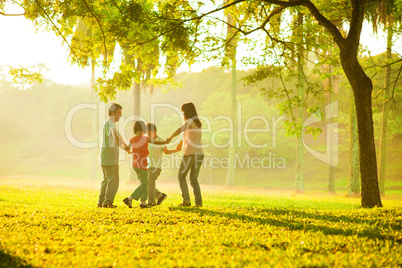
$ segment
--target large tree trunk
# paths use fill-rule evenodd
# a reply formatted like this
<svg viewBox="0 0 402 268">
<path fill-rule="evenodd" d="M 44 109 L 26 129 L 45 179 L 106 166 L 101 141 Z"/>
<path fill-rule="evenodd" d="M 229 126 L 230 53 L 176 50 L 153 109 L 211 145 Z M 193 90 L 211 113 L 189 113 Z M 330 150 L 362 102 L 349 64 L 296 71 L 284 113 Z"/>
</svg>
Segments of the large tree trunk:
<svg viewBox="0 0 402 268">
<path fill-rule="evenodd" d="M 381 199 L 379 189 L 377 171 L 377 164 L 374 139 L 374 133 L 372 113 L 372 95 L 373 86 L 370 78 L 366 75 L 354 54 L 347 49 L 341 47 L 341 64 L 350 83 L 354 94 L 358 127 L 360 166 L 362 192 L 361 193 L 361 206 L 371 208 L 377 206 L 382 207 Z"/>
<path fill-rule="evenodd" d="M 387 137 L 387 133 L 388 117 L 391 105 L 391 103 L 389 100 L 391 93 L 391 64 L 386 69 L 385 81 L 384 90 L 384 103 L 382 107 L 382 118 L 380 140 L 380 148 L 379 179 L 379 183 L 380 193 L 385 196 L 385 186 L 386 164 L 386 157 Z M 392 44 L 393 30 L 393 26 L 391 22 L 387 30 L 387 49 L 386 58 L 388 63 L 392 58 Z"/>
<path fill-rule="evenodd" d="M 351 1 L 352 7 L 352 12 L 350 22 L 350 28 L 346 38 L 342 35 L 340 31 L 324 17 L 307 1 L 307 7 L 315 17 L 332 35 L 340 50 L 340 59 L 342 67 L 354 92 L 358 129 L 360 162 L 361 184 L 362 191 L 361 194 L 361 206 L 371 208 L 376 206 L 382 207 L 381 199 L 378 185 L 377 164 L 374 139 L 374 133 L 372 113 L 372 95 L 373 86 L 370 78 L 367 76 L 357 60 L 357 56 L 360 42 L 360 37 L 364 20 L 365 6 L 365 1 Z"/>
<path fill-rule="evenodd" d="M 297 6 L 301 5 L 307 8 L 320 25 L 324 26 L 328 32 L 332 35 L 340 50 L 340 58 L 343 69 L 350 83 L 354 93 L 358 127 L 361 180 L 362 192 L 362 207 L 369 207 L 382 206 L 378 184 L 377 163 L 375 150 L 371 95 L 373 87 L 371 80 L 365 73 L 357 60 L 357 56 L 360 43 L 360 37 L 363 25 L 366 1 L 355 0 L 351 2 L 352 9 L 349 26 L 349 30 L 346 37 L 332 22 L 319 11 L 312 1 L 283 1 L 266 1 L 284 7 L 289 7 L 291 3 Z"/>
</svg>

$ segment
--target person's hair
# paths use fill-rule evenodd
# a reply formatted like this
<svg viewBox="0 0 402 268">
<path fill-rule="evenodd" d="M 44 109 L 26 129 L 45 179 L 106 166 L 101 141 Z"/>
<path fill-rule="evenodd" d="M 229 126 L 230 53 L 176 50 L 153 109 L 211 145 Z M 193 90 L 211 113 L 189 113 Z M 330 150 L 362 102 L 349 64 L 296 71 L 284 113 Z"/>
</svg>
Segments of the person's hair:
<svg viewBox="0 0 402 268">
<path fill-rule="evenodd" d="M 137 131 L 147 132 L 146 131 L 146 127 L 144 122 L 142 121 L 135 121 L 134 126 L 134 132 L 136 135 Z"/>
<path fill-rule="evenodd" d="M 113 103 L 109 106 L 108 113 L 110 117 L 112 112 L 116 112 L 118 109 L 122 109 L 122 106 L 116 103 Z"/>
<path fill-rule="evenodd" d="M 152 123 L 148 123 L 147 126 L 147 130 L 152 132 L 157 131 L 157 130 L 156 126 Z"/>
<path fill-rule="evenodd" d="M 196 109 L 193 103 L 191 102 L 186 102 L 188 103 L 184 103 L 181 107 L 182 112 L 183 110 L 184 116 L 189 120 L 191 118 L 200 129 L 202 125 L 200 119 L 199 121 L 198 115 L 196 111 Z"/>
</svg>

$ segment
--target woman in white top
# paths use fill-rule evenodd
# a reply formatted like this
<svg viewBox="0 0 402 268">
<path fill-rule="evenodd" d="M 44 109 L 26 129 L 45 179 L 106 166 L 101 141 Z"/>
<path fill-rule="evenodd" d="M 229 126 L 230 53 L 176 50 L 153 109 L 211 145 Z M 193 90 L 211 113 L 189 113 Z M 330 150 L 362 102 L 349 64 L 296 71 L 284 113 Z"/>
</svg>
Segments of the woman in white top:
<svg viewBox="0 0 402 268">
<path fill-rule="evenodd" d="M 201 127 L 202 125 L 198 117 L 194 104 L 190 102 L 183 104 L 181 108 L 184 117 L 185 123 L 173 133 L 169 139 L 169 141 L 176 136 L 183 132 L 183 157 L 178 176 L 180 186 L 182 193 L 183 201 L 179 206 L 191 206 L 191 205 L 188 187 L 186 180 L 187 173 L 190 171 L 190 183 L 193 189 L 195 200 L 195 207 L 202 207 L 202 201 L 201 192 L 198 180 L 198 175 L 203 161 L 204 155 L 203 146 L 201 141 L 202 133 Z"/>
</svg>

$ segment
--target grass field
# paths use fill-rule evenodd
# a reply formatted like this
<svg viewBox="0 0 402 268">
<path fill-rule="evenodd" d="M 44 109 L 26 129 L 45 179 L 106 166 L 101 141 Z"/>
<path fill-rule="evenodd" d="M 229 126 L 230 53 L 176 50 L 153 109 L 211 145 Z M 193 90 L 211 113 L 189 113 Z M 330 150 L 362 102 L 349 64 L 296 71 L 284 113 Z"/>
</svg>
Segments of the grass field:
<svg viewBox="0 0 402 268">
<path fill-rule="evenodd" d="M 159 188 L 168 194 L 168 198 L 161 206 L 148 209 L 128 208 L 120 201 L 134 189 L 135 185 L 121 184 L 115 203 L 119 206 L 115 209 L 104 209 L 96 208 L 99 181 L 56 180 L 52 178 L 0 178 L 0 267 L 213 267 L 395 267 L 402 266 L 402 194 L 383 199 L 384 208 L 372 209 L 361 209 L 359 198 L 344 198 L 342 192 L 335 196 L 316 192 L 309 192 L 304 195 L 294 195 L 290 192 L 248 188 L 230 188 L 202 185 L 204 208 L 180 208 L 176 206 L 181 200 L 177 184 L 161 184 Z"/>
</svg>

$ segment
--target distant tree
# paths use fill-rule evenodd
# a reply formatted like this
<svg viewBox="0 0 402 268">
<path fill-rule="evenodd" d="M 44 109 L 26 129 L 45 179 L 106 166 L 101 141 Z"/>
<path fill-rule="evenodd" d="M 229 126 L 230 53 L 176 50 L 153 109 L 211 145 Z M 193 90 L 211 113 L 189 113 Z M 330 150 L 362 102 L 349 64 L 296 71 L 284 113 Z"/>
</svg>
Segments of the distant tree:
<svg viewBox="0 0 402 268">
<path fill-rule="evenodd" d="M 334 88 L 334 81 L 335 77 L 333 73 L 333 65 L 329 63 L 328 68 L 329 75 L 328 80 L 328 89 L 329 87 L 328 94 L 328 104 L 331 104 L 333 100 Z M 328 186 L 328 192 L 334 194 L 336 193 L 335 180 L 335 168 L 333 165 L 329 165 Z M 325 149 L 331 152 L 335 151 L 333 150 L 334 144 L 333 135 L 329 135 L 328 138 L 329 139 L 327 143 L 329 148 Z M 328 124 L 332 124 L 332 118 L 328 118 Z M 333 155 L 329 155 L 330 159 L 331 158 L 335 157 Z M 331 159 L 329 162 L 332 163 Z"/>
<path fill-rule="evenodd" d="M 386 31 L 387 35 L 386 58 L 385 64 L 386 62 L 385 72 L 383 94 L 382 113 L 379 157 L 380 157 L 378 174 L 379 178 L 379 186 L 381 195 L 385 195 L 386 158 L 388 135 L 388 118 L 392 103 L 392 84 L 391 80 L 392 68 L 392 52 L 395 23 L 397 24 L 401 17 L 395 6 L 396 1 L 390 0 L 378 2 L 374 7 L 372 16 L 370 16 L 373 26 L 374 32 L 377 32 L 377 24 L 382 25 L 382 28 Z"/>
<path fill-rule="evenodd" d="M 295 20 L 294 37 L 297 38 L 297 37 L 302 39 L 296 50 L 296 57 L 297 61 L 295 63 L 297 71 L 297 76 L 298 80 L 297 87 L 298 92 L 297 94 L 300 101 L 304 101 L 305 83 L 304 70 L 306 66 L 305 63 L 305 47 L 304 43 L 303 36 L 305 32 L 305 26 L 303 28 L 304 14 L 299 10 L 295 16 Z M 303 127 L 299 127 L 297 135 L 298 139 L 297 141 L 296 160 L 296 174 L 295 178 L 296 184 L 296 192 L 300 193 L 304 193 L 304 149 L 303 140 L 301 139 Z M 298 112 L 298 122 L 301 123 L 304 121 L 304 109 L 303 105 L 299 105 Z"/>
<path fill-rule="evenodd" d="M 236 169 L 235 171 L 236 151 L 238 135 L 238 122 L 237 89 L 237 81 L 236 68 L 237 64 L 236 59 L 236 54 L 238 39 L 235 35 L 236 31 L 230 25 L 236 25 L 234 18 L 228 10 L 226 16 L 227 28 L 226 36 L 227 40 L 226 53 L 226 57 L 223 62 L 228 65 L 231 71 L 231 116 L 233 127 L 233 131 L 232 135 L 233 139 L 233 144 L 230 144 L 229 149 L 228 158 L 229 156 L 229 166 L 227 171 L 226 180 L 226 185 L 229 186 L 233 185 L 235 182 L 235 177 Z"/>
<path fill-rule="evenodd" d="M 354 97 L 351 93 L 350 100 L 350 109 L 349 136 L 350 137 L 349 154 L 350 158 L 349 163 L 349 173 L 348 192 L 348 196 L 359 196 L 361 191 L 360 183 L 359 158 L 359 146 L 358 139 L 357 124 L 356 111 L 354 103 Z"/>
<path fill-rule="evenodd" d="M 392 67 L 389 63 L 391 62 L 392 58 L 392 48 L 393 40 L 392 42 L 393 32 L 393 24 L 394 23 L 390 22 L 387 28 L 387 43 L 386 62 L 389 64 L 386 68 L 386 72 L 384 84 L 384 102 L 382 106 L 381 136 L 380 137 L 380 153 L 379 176 L 379 185 L 381 194 L 385 195 L 385 188 L 386 166 L 386 154 L 388 137 L 388 118 L 390 110 L 392 105 L 391 94 L 391 77 Z"/>
</svg>

